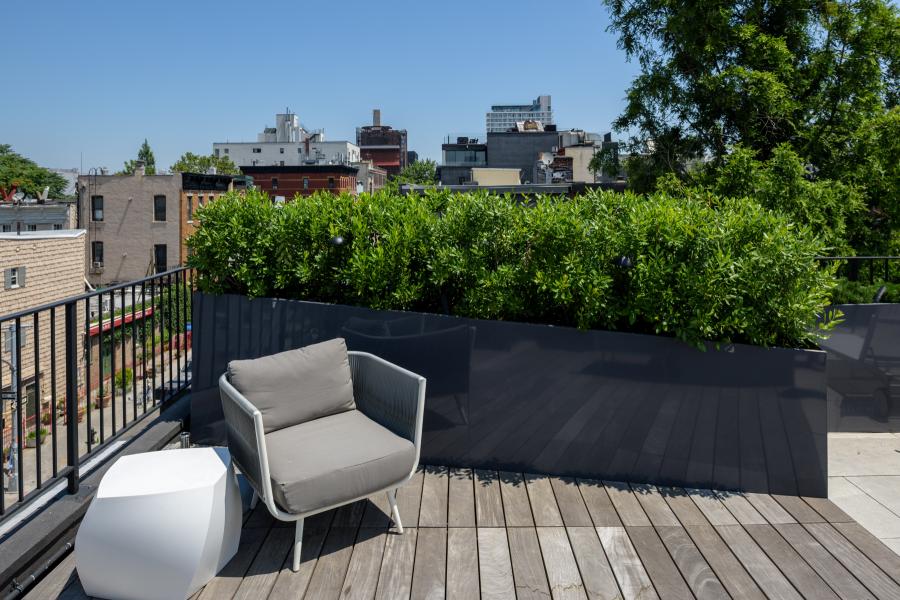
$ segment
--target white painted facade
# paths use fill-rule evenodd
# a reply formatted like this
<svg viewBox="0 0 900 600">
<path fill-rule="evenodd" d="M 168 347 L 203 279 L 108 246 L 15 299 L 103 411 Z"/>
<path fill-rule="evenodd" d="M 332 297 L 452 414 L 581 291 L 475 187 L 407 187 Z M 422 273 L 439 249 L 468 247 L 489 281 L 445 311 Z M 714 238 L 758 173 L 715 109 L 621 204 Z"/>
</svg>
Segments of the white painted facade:
<svg viewBox="0 0 900 600">
<path fill-rule="evenodd" d="M 237 167 L 245 166 L 295 166 L 314 162 L 320 164 L 342 164 L 360 161 L 360 148 L 350 141 L 311 141 L 309 142 L 226 142 L 213 144 L 213 153 L 217 156 L 228 156 Z M 307 144 L 309 148 L 307 155 Z"/>
<path fill-rule="evenodd" d="M 301 124 L 297 115 L 289 111 L 275 115 L 276 127 L 267 127 L 257 135 L 257 142 L 221 142 L 212 144 L 214 156 L 227 156 L 237 166 L 295 166 L 305 164 L 346 164 L 360 161 L 360 151 L 357 145 L 348 141 L 325 141 L 324 130 L 307 131 Z"/>
</svg>

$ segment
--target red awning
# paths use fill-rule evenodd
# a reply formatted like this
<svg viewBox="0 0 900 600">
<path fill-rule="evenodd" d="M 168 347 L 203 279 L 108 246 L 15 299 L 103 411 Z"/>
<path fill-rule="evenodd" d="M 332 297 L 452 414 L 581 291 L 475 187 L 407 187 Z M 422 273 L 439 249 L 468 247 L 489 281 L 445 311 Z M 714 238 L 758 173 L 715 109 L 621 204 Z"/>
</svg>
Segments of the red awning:
<svg viewBox="0 0 900 600">
<path fill-rule="evenodd" d="M 117 316 L 113 319 L 106 319 L 102 321 L 102 329 L 104 332 L 108 331 L 112 328 L 121 326 L 124 318 L 124 324 L 131 323 L 135 318 L 139 320 L 149 316 L 153 313 L 153 308 L 149 307 L 144 309 Z M 91 325 L 89 331 L 89 336 L 96 336 L 100 331 L 101 323 Z"/>
</svg>

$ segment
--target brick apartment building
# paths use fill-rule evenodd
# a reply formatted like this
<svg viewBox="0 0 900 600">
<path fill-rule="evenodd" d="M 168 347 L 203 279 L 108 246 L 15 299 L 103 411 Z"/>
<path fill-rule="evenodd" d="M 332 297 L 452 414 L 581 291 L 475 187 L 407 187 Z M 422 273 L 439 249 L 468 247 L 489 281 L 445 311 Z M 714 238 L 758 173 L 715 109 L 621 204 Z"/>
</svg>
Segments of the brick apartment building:
<svg viewBox="0 0 900 600">
<path fill-rule="evenodd" d="M 362 161 L 372 161 L 374 165 L 385 170 L 389 176 L 396 176 L 408 165 L 407 130 L 395 130 L 391 126 L 381 125 L 380 109 L 373 109 L 373 124 L 357 128 L 357 141 Z"/>
<path fill-rule="evenodd" d="M 187 264 L 188 250 L 186 241 L 194 232 L 200 221 L 195 221 L 194 216 L 196 209 L 214 200 L 221 195 L 233 189 L 233 177 L 228 175 L 206 174 L 182 173 L 182 187 L 180 195 L 180 264 Z"/>
<path fill-rule="evenodd" d="M 0 268 L 3 278 L 0 290 L 0 316 L 75 296 L 84 292 L 84 262 L 86 239 L 86 231 L 72 229 L 13 233 L 0 233 Z M 65 392 L 65 376 L 64 311 L 58 309 L 54 314 L 56 339 L 54 348 L 51 338 L 51 319 L 49 311 L 42 311 L 38 316 L 36 337 L 34 317 L 22 319 L 19 335 L 21 343 L 19 370 L 25 422 L 29 430 L 33 429 L 38 402 L 42 405 L 42 414 L 49 411 L 53 385 L 50 356 L 55 353 L 56 382 L 55 387 L 57 401 L 64 406 Z M 0 390 L 12 391 L 13 381 L 12 365 L 17 361 L 13 356 L 15 335 L 15 321 L 0 322 Z M 6 429 L 10 428 L 10 403 L 4 401 L 2 409 Z M 84 303 L 78 303 L 79 323 L 84 322 Z M 79 365 L 82 361 L 84 344 L 79 340 Z M 35 337 L 38 343 L 37 369 L 35 358 Z M 3 439 L 10 439 L 7 431 Z"/>
<path fill-rule="evenodd" d="M 319 191 L 326 191 L 336 194 L 344 193 L 357 194 L 357 167 L 343 164 L 315 164 L 312 165 L 240 167 L 243 173 L 253 177 L 255 186 L 268 194 L 273 198 L 281 196 L 288 200 L 292 199 L 295 195 L 307 196 Z"/>
</svg>

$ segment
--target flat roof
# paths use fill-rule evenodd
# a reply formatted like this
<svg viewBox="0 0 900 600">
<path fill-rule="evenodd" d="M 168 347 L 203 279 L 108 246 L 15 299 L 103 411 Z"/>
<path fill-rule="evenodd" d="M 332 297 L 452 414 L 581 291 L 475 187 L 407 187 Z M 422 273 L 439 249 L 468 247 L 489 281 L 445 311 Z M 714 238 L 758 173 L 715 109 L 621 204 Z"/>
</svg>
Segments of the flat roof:
<svg viewBox="0 0 900 600">
<path fill-rule="evenodd" d="M 23 231 L 19 233 L 12 232 L 0 233 L 0 240 L 16 240 L 20 241 L 27 240 L 50 239 L 68 239 L 80 237 L 86 234 L 86 230 L 82 229 L 69 229 L 67 230 L 53 230 L 31 231 Z"/>
<path fill-rule="evenodd" d="M 327 173 L 342 172 L 350 174 L 356 174 L 359 168 L 341 164 L 326 164 L 324 165 L 316 164 L 314 165 L 256 166 L 241 166 L 240 168 L 243 173 L 252 175 L 257 174 L 299 173 Z"/>
</svg>

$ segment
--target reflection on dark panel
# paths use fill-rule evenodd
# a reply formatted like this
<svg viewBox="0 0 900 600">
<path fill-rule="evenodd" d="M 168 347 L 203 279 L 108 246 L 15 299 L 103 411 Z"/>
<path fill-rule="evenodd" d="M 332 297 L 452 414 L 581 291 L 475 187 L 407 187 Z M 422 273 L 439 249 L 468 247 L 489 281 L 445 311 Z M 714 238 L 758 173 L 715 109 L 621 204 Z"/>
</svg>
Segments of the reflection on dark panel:
<svg viewBox="0 0 900 600">
<path fill-rule="evenodd" d="M 844 313 L 844 320 L 820 346 L 828 352 L 827 392 L 829 403 L 829 430 L 848 432 L 900 432 L 900 304 L 870 304 L 866 305 L 841 305 L 836 307 Z"/>
<path fill-rule="evenodd" d="M 701 352 L 670 338 L 390 311 L 292 301 L 197 294 L 194 298 L 194 365 L 192 401 L 192 438 L 205 443 L 222 443 L 224 436 L 217 381 L 229 360 L 265 355 L 335 337 L 344 337 L 351 349 L 372 352 L 428 378 L 422 462 L 686 486 L 822 496 L 827 492 L 825 352 L 739 346 Z"/>
</svg>

